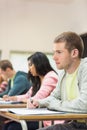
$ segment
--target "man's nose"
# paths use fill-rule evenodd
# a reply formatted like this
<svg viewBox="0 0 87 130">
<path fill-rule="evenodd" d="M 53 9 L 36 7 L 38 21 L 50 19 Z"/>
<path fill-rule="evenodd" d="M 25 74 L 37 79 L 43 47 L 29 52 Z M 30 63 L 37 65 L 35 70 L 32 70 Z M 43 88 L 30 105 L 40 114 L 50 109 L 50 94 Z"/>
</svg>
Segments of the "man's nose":
<svg viewBox="0 0 87 130">
<path fill-rule="evenodd" d="M 57 54 L 55 52 L 53 55 L 53 59 L 56 60 L 57 58 Z"/>
</svg>

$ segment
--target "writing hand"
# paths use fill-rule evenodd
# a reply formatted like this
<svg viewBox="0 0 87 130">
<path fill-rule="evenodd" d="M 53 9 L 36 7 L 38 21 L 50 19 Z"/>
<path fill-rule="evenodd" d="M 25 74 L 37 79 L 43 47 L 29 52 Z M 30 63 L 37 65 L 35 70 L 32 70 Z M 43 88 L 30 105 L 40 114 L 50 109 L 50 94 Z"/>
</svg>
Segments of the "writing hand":
<svg viewBox="0 0 87 130">
<path fill-rule="evenodd" d="M 37 108 L 39 106 L 38 101 L 35 100 L 31 98 L 27 101 L 27 108 Z"/>
</svg>

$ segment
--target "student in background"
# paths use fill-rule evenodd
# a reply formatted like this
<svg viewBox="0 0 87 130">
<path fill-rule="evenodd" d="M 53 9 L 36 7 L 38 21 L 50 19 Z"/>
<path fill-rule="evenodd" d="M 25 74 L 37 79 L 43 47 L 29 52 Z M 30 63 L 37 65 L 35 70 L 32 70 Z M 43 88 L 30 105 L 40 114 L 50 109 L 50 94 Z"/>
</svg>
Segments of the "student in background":
<svg viewBox="0 0 87 130">
<path fill-rule="evenodd" d="M 0 93 L 3 93 L 5 91 L 8 84 L 8 82 L 1 73 L 0 75 Z"/>
<path fill-rule="evenodd" d="M 34 108 L 38 106 L 39 104 L 39 107 L 46 107 L 53 110 L 65 111 L 68 112 L 87 113 L 87 58 L 82 58 L 83 53 L 84 49 L 84 45 L 82 40 L 79 36 L 79 35 L 73 32 L 65 32 L 56 37 L 56 38 L 54 41 L 53 47 L 54 53 L 53 57 L 56 63 L 58 69 L 64 69 L 64 71 L 61 75 L 58 83 L 59 83 L 55 89 L 51 94 L 51 95 L 44 99 L 35 101 L 36 100 L 33 100 L 33 104 L 31 108 Z M 86 120 L 73 120 L 71 121 L 63 124 L 59 124 L 53 125 L 52 126 L 39 129 L 37 130 L 87 130 L 87 124 Z"/>
<path fill-rule="evenodd" d="M 32 83 L 32 86 L 28 92 L 24 95 L 16 96 L 12 97 L 8 97 L 7 101 L 8 100 L 12 100 L 23 101 L 28 102 L 26 101 L 30 102 L 30 98 L 32 97 L 32 99 L 41 99 L 45 98 L 50 95 L 50 94 L 53 90 L 55 87 L 58 80 L 58 78 L 57 74 L 51 66 L 47 57 L 44 53 L 40 52 L 37 52 L 35 53 L 29 57 L 28 56 L 28 61 L 29 71 L 28 76 Z M 4 125 L 4 126 L 2 130 L 22 130 L 21 125 L 18 123 L 13 121 L 11 122 L 10 122 Z M 39 126 L 39 125 L 38 121 L 29 121 L 28 123 L 27 121 L 28 129 L 33 130 L 37 129 Z"/>
<path fill-rule="evenodd" d="M 13 68 L 12 63 L 8 60 L 1 60 L 0 63 L 0 72 L 8 81 L 8 86 L 7 86 L 5 91 L 4 92 L 0 94 L 0 98 L 1 97 L 9 95 L 10 96 L 23 94 L 27 92 L 31 86 L 30 82 L 27 77 L 27 73 L 26 73 L 22 71 L 20 71 L 16 72 Z"/>
</svg>

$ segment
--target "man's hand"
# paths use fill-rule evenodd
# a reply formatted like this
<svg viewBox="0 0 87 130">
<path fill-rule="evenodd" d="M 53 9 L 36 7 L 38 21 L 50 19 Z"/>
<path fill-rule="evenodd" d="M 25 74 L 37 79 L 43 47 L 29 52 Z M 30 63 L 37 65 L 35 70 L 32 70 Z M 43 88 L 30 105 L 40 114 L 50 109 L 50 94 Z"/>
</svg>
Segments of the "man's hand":
<svg viewBox="0 0 87 130">
<path fill-rule="evenodd" d="M 17 97 L 16 96 L 12 96 L 4 95 L 3 98 L 3 100 L 8 101 L 17 101 Z"/>
<path fill-rule="evenodd" d="M 38 100 L 35 100 L 31 98 L 28 100 L 27 101 L 27 108 L 35 108 L 39 107 L 39 105 Z"/>
<path fill-rule="evenodd" d="M 8 95 L 4 95 L 3 98 L 3 100 L 8 101 L 9 101 L 9 96 Z"/>
</svg>

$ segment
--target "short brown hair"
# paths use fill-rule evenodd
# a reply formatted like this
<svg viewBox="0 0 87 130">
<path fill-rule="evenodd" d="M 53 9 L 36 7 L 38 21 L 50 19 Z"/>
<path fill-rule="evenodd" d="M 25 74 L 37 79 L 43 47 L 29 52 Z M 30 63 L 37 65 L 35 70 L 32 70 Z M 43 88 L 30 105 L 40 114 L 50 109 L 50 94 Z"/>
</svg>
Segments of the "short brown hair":
<svg viewBox="0 0 87 130">
<path fill-rule="evenodd" d="M 84 46 L 83 41 L 79 35 L 74 32 L 63 32 L 63 33 L 59 35 L 55 38 L 54 43 L 65 42 L 66 44 L 65 43 L 65 48 L 70 52 L 72 51 L 70 50 L 76 49 L 74 48 L 78 49 L 79 53 L 79 58 L 81 58 L 83 54 L 84 48 Z"/>
<path fill-rule="evenodd" d="M 8 60 L 1 60 L 0 63 L 0 68 L 5 71 L 8 67 L 9 68 L 13 70 L 13 68 L 12 63 Z"/>
</svg>

